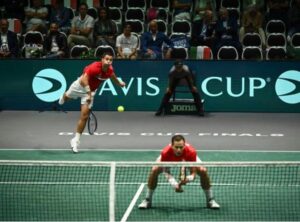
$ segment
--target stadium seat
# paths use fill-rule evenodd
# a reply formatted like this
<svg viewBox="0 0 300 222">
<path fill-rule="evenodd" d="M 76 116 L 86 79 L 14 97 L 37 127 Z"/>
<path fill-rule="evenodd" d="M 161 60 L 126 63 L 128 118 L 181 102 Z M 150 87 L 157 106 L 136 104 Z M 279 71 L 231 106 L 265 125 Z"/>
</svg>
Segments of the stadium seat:
<svg viewBox="0 0 300 222">
<path fill-rule="evenodd" d="M 263 53 L 261 47 L 255 46 L 246 46 L 248 47 L 244 47 L 242 53 L 242 59 L 245 60 L 262 60 L 263 58 Z"/>
<path fill-rule="evenodd" d="M 110 19 L 111 19 L 117 23 L 117 25 L 121 27 L 122 25 L 122 11 L 118 8 L 109 8 L 108 11 Z"/>
<path fill-rule="evenodd" d="M 127 9 L 127 11 L 125 13 L 125 22 L 129 20 L 137 20 L 144 21 L 145 19 L 145 15 L 144 11 L 140 8 L 129 8 L 131 9 Z"/>
<path fill-rule="evenodd" d="M 143 33 L 144 33 L 144 22 L 140 20 L 127 20 L 126 22 L 131 25 L 131 31 L 136 33 L 140 35 Z"/>
<path fill-rule="evenodd" d="M 41 32 L 37 31 L 29 31 L 24 34 L 24 44 L 43 44 L 44 40 L 44 38 Z"/>
<path fill-rule="evenodd" d="M 266 60 L 282 60 L 286 59 L 287 53 L 286 48 L 284 47 L 272 46 L 274 47 L 270 47 L 266 49 Z"/>
<path fill-rule="evenodd" d="M 97 8 L 93 7 L 89 7 L 91 8 L 88 8 L 87 14 L 94 18 L 95 20 L 98 19 L 98 12 Z"/>
<path fill-rule="evenodd" d="M 177 48 L 173 48 L 171 51 L 171 59 L 188 59 L 189 55 L 188 57 L 188 49 L 183 47 L 179 47 Z"/>
<path fill-rule="evenodd" d="M 171 34 L 178 33 L 183 33 L 187 35 L 189 37 L 191 37 L 191 23 L 189 21 L 183 20 L 177 20 L 172 23 Z"/>
<path fill-rule="evenodd" d="M 89 52 L 89 48 L 85 45 L 76 45 L 72 47 L 70 51 L 70 58 L 81 58 L 81 57 L 84 53 L 88 53 Z"/>
<path fill-rule="evenodd" d="M 171 10 L 170 9 L 170 1 L 168 0 L 150 0 L 150 7 L 157 8 L 162 8 L 166 10 L 167 11 Z"/>
<path fill-rule="evenodd" d="M 267 36 L 272 33 L 285 33 L 286 31 L 286 27 L 284 22 L 280 20 L 271 20 L 267 22 L 266 27 L 266 36 Z"/>
<path fill-rule="evenodd" d="M 103 6 L 109 8 L 119 8 L 121 11 L 123 8 L 123 0 L 104 0 L 103 2 Z"/>
<path fill-rule="evenodd" d="M 286 38 L 284 34 L 280 33 L 272 33 L 267 36 L 267 40 L 266 41 L 267 47 L 278 46 L 282 47 L 286 47 L 287 43 L 286 42 Z"/>
<path fill-rule="evenodd" d="M 237 49 L 233 46 L 223 46 L 218 50 L 217 55 L 217 59 L 220 60 L 238 60 L 239 56 L 238 55 Z"/>
<path fill-rule="evenodd" d="M 102 53 L 108 52 L 112 54 L 115 59 L 115 50 L 109 45 L 101 45 L 99 46 L 95 49 L 95 51 L 94 56 L 98 58 L 99 58 L 104 54 Z"/>
<path fill-rule="evenodd" d="M 257 33 L 246 33 L 243 38 L 241 43 L 242 43 L 243 48 L 244 47 L 253 46 L 262 47 L 262 40 L 259 34 Z"/>
<path fill-rule="evenodd" d="M 296 33 L 292 35 L 291 40 L 291 46 L 294 48 L 300 48 L 300 33 Z"/>
<path fill-rule="evenodd" d="M 127 10 L 133 8 L 139 8 L 143 10 L 145 13 L 147 6 L 146 1 L 144 0 L 127 0 Z"/>
</svg>

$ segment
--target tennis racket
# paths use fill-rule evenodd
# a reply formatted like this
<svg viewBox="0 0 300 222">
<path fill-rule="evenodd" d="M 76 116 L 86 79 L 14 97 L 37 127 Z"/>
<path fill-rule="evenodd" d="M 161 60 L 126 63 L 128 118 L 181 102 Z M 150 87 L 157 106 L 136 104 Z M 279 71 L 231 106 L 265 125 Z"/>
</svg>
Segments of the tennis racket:
<svg viewBox="0 0 300 222">
<path fill-rule="evenodd" d="M 88 131 L 90 135 L 93 135 L 94 133 L 97 129 L 97 125 L 98 125 L 96 116 L 95 115 L 92 111 L 91 109 L 88 120 Z"/>
</svg>

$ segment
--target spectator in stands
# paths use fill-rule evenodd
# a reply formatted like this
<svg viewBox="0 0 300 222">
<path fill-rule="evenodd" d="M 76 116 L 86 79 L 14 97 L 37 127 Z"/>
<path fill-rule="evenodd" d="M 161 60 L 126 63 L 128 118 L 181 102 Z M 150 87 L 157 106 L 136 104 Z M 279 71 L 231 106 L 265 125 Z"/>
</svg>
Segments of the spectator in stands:
<svg viewBox="0 0 300 222">
<path fill-rule="evenodd" d="M 50 19 L 50 23 L 57 23 L 59 26 L 59 31 L 69 34 L 71 27 L 71 20 L 72 16 L 71 11 L 73 9 L 69 9 L 65 7 L 64 6 L 64 1 L 62 0 L 56 0 L 54 4 L 52 5 L 51 10 Z"/>
<path fill-rule="evenodd" d="M 295 0 L 291 8 L 289 9 L 288 14 L 288 23 L 289 25 L 287 35 L 287 39 L 290 40 L 293 34 L 298 33 L 300 32 L 300 0 Z"/>
<path fill-rule="evenodd" d="M 158 116 L 162 115 L 164 111 L 166 106 L 174 92 L 174 91 L 180 82 L 181 80 L 185 79 L 194 99 L 196 108 L 199 116 L 204 116 L 203 103 L 202 105 L 201 97 L 195 83 L 193 74 L 189 67 L 188 66 L 183 64 L 184 63 L 180 60 L 176 60 L 174 64 L 175 65 L 171 67 L 169 74 L 169 83 L 163 98 L 159 107 L 155 115 Z"/>
<path fill-rule="evenodd" d="M 289 9 L 289 0 L 268 0 L 267 3 L 267 12 L 265 16 L 265 21 L 266 23 L 271 20 L 281 20 L 287 25 L 288 20 L 287 17 L 287 12 Z"/>
<path fill-rule="evenodd" d="M 13 32 L 9 30 L 8 29 L 9 24 L 7 19 L 1 19 L 0 22 L 0 32 L 1 36 L 0 41 L 0 58 L 14 58 L 18 57 L 19 50 L 18 43 L 17 35 Z"/>
<path fill-rule="evenodd" d="M 265 5 L 265 0 L 243 0 L 242 2 L 241 0 L 242 7 L 242 11 L 246 11 L 249 7 L 251 7 L 255 6 L 259 12 L 260 11 L 263 15 L 265 10 L 266 3 Z"/>
<path fill-rule="evenodd" d="M 219 13 L 219 17 L 216 24 L 216 38 L 214 50 L 214 55 L 217 55 L 218 50 L 223 46 L 232 46 L 236 48 L 239 54 L 240 55 L 241 55 L 242 49 L 241 43 L 239 42 L 238 31 L 238 20 L 233 17 L 229 17 L 228 10 L 225 8 L 220 8 Z"/>
<path fill-rule="evenodd" d="M 25 17 L 24 7 L 28 5 L 28 4 L 26 0 L 6 0 L 4 1 L 6 17 L 9 18 L 16 18 L 22 20 L 20 21 L 24 21 Z"/>
<path fill-rule="evenodd" d="M 193 0 L 173 0 L 172 4 L 173 12 L 173 20 L 186 20 L 191 21 L 191 11 L 193 4 Z"/>
<path fill-rule="evenodd" d="M 74 17 L 71 24 L 71 30 L 67 40 L 69 49 L 71 49 L 75 45 L 85 45 L 89 47 L 91 47 L 93 43 L 93 34 L 94 22 L 95 22 L 93 18 L 87 14 L 88 6 L 86 3 L 81 3 L 79 6 L 79 15 Z"/>
<path fill-rule="evenodd" d="M 25 8 L 26 22 L 26 27 L 27 25 L 26 31 L 38 31 L 44 34 L 46 34 L 47 33 L 46 20 L 48 16 L 48 11 L 47 7 L 44 7 L 43 4 L 42 0 L 32 0 L 32 7 L 29 7 Z"/>
<path fill-rule="evenodd" d="M 125 59 L 129 58 L 130 59 L 136 59 L 137 57 L 138 41 L 138 37 L 135 35 L 131 34 L 131 25 L 129 24 L 125 24 L 123 28 L 123 33 L 118 36 L 116 40 L 117 56 L 117 58 L 121 59 Z"/>
<path fill-rule="evenodd" d="M 242 22 L 240 30 L 239 35 L 240 42 L 242 42 L 243 38 L 246 33 L 257 33 L 260 35 L 262 42 L 262 46 L 265 47 L 266 43 L 266 39 L 265 32 L 262 26 L 263 24 L 263 16 L 260 12 L 255 6 L 251 6 L 244 11 L 242 18 Z"/>
<path fill-rule="evenodd" d="M 151 59 L 162 59 L 162 47 L 163 43 L 165 43 L 170 46 L 170 48 L 167 52 L 166 54 L 166 58 L 170 58 L 171 47 L 172 48 L 173 48 L 173 44 L 168 37 L 163 32 L 159 32 L 158 30 L 158 26 L 156 20 L 152 20 L 149 24 L 149 31 L 144 32 L 141 37 L 141 54 L 142 58 Z"/>
<path fill-rule="evenodd" d="M 195 22 L 194 22 L 193 26 L 192 37 L 192 45 L 196 46 L 203 45 L 209 46 L 210 48 L 214 48 L 213 47 L 215 36 L 215 24 L 213 21 L 213 12 L 210 10 L 206 10 L 202 19 Z"/>
<path fill-rule="evenodd" d="M 216 12 L 216 1 L 214 0 L 195 0 L 195 4 L 193 12 L 193 23 L 197 23 L 198 21 L 202 20 L 207 10 L 208 10 L 212 11 L 213 17 L 212 19 L 215 20 L 217 19 Z"/>
<path fill-rule="evenodd" d="M 109 18 L 108 12 L 107 8 L 102 7 L 102 8 L 99 9 L 99 17 L 98 21 L 96 21 L 94 28 L 94 36 L 95 46 L 104 45 L 109 45 L 115 48 L 115 44 L 117 33 L 117 26 L 115 22 Z"/>
<path fill-rule="evenodd" d="M 66 35 L 60 32 L 59 31 L 59 25 L 56 23 L 51 23 L 50 26 L 49 32 L 45 38 L 44 43 L 44 49 L 46 54 L 45 58 L 60 58 L 67 57 L 68 53 L 68 48 Z"/>
</svg>

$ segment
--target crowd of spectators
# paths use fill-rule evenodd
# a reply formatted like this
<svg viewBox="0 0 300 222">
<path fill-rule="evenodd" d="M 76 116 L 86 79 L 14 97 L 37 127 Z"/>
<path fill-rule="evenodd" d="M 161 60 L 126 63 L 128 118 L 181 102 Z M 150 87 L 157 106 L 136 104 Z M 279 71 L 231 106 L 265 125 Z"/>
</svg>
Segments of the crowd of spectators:
<svg viewBox="0 0 300 222">
<path fill-rule="evenodd" d="M 261 53 L 261 57 L 250 56 L 249 59 L 271 59 L 267 54 L 271 48 L 279 48 L 284 51 L 284 55 L 273 56 L 272 59 L 299 59 L 299 47 L 293 37 L 298 35 L 299 42 L 300 30 L 300 0 L 245 0 L 241 1 L 211 0 L 140 0 L 135 2 L 145 2 L 145 6 L 140 8 L 142 18 L 129 17 L 129 2 L 134 0 L 121 0 L 121 7 L 113 7 L 109 5 L 107 0 L 99 0 L 97 6 L 87 4 L 96 1 L 76 1 L 77 8 L 73 8 L 62 0 L 0 0 L 1 17 L 0 28 L 0 58 L 79 58 L 82 54 L 75 55 L 75 46 L 84 46 L 95 55 L 97 49 L 101 46 L 106 46 L 108 50 L 113 50 L 116 58 L 121 59 L 151 59 L 194 58 L 191 52 L 201 53 L 203 48 L 209 48 L 213 59 L 222 59 L 220 51 L 225 48 L 232 47 L 238 55 L 233 59 L 245 59 L 244 52 L 246 48 L 251 49 L 255 48 Z M 268 28 L 271 21 L 279 21 L 284 29 L 271 32 Z M 260 42 L 257 44 L 245 43 L 247 34 L 256 34 Z M 121 12 L 120 19 L 114 15 L 114 10 Z M 40 37 L 30 37 L 29 33 L 38 33 Z M 273 32 L 283 38 L 283 42 L 277 39 Z M 138 16 L 137 10 L 132 14 Z M 155 6 L 159 2 L 162 6 Z M 135 23 L 138 18 L 140 23 Z M 272 28 L 276 30 L 276 25 Z"/>
</svg>

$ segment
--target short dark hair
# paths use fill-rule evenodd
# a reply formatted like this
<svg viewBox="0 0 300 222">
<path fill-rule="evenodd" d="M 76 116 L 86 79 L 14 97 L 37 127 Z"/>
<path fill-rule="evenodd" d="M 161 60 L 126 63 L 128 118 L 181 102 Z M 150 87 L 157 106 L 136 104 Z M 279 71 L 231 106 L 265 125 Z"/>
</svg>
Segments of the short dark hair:
<svg viewBox="0 0 300 222">
<path fill-rule="evenodd" d="M 87 3 L 83 2 L 81 2 L 78 7 L 79 9 L 81 6 L 85 6 L 88 10 L 88 6 Z"/>
<path fill-rule="evenodd" d="M 175 141 L 179 141 L 183 140 L 185 143 L 185 138 L 181 135 L 174 135 L 171 140 L 171 141 L 173 145 Z"/>
<path fill-rule="evenodd" d="M 113 56 L 111 52 L 107 51 L 105 52 L 103 52 L 102 56 L 101 54 L 101 59 L 105 57 L 106 55 Z"/>
</svg>

